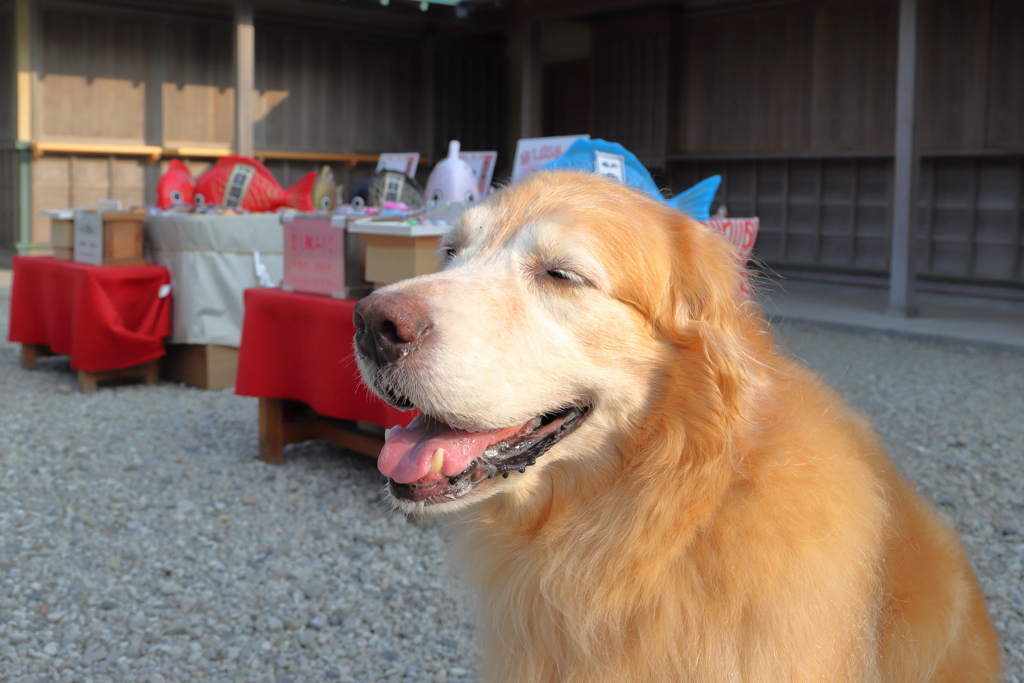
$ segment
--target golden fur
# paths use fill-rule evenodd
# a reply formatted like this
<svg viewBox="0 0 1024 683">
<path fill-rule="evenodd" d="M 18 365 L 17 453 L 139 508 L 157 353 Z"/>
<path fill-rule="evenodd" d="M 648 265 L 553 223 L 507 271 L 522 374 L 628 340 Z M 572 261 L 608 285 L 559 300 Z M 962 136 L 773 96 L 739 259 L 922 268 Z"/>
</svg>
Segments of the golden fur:
<svg viewBox="0 0 1024 683">
<path fill-rule="evenodd" d="M 743 681 L 978 682 L 998 679 L 999 648 L 969 563 L 954 534 L 896 471 L 867 422 L 806 369 L 779 352 L 757 305 L 740 301 L 738 267 L 728 244 L 697 222 L 612 181 L 579 173 L 540 173 L 493 196 L 469 213 L 445 240 L 452 257 L 439 273 L 398 283 L 385 290 L 419 297 L 434 315 L 433 345 L 413 353 L 394 378 L 418 407 L 468 429 L 515 424 L 573 399 L 593 405 L 589 419 L 524 473 L 491 481 L 463 500 L 434 507 L 460 510 L 458 563 L 480 597 L 484 680 L 493 683 Z M 546 276 L 555 267 L 578 275 L 579 283 Z"/>
</svg>

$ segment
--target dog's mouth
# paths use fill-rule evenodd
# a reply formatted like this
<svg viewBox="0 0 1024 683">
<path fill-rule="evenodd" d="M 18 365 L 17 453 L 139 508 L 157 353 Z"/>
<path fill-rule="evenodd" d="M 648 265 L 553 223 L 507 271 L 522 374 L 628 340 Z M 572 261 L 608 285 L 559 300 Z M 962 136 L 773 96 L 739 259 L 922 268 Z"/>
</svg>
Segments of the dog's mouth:
<svg viewBox="0 0 1024 683">
<path fill-rule="evenodd" d="M 438 419 L 421 413 L 405 428 L 392 429 L 378 459 L 378 469 L 389 478 L 390 492 L 395 498 L 423 505 L 430 505 L 458 500 L 466 495 L 482 482 L 500 475 L 507 478 L 512 471 L 523 472 L 560 440 L 580 426 L 590 411 L 590 407 L 573 405 L 535 417 L 522 424 L 494 430 L 472 431 L 455 428 Z"/>
</svg>

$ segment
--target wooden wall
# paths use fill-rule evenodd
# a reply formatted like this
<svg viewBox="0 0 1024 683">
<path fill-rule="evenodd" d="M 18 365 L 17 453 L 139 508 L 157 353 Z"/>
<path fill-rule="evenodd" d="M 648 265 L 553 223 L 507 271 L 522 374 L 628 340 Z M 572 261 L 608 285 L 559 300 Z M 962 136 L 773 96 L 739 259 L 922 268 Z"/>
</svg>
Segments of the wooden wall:
<svg viewBox="0 0 1024 683">
<path fill-rule="evenodd" d="M 16 136 L 16 87 L 15 78 L 16 72 L 14 48 L 14 20 L 12 3 L 0 2 L 0 245 L 12 245 L 18 241 L 18 153 L 12 148 Z"/>
<path fill-rule="evenodd" d="M 19 181 L 18 176 L 18 152 L 9 148 L 5 149 L 0 146 L 0 246 L 10 246 L 16 244 L 18 240 L 19 217 L 18 212 L 19 205 L 18 196 Z"/>
<path fill-rule="evenodd" d="M 146 139 L 146 92 L 151 57 L 151 23 L 132 15 L 116 18 L 111 14 L 45 9 L 41 12 L 41 61 L 35 97 L 34 137 L 38 140 L 62 141 L 79 140 L 143 145 Z"/>
<path fill-rule="evenodd" d="M 665 175 L 676 192 L 715 172 L 725 177 L 715 204 L 725 204 L 733 215 L 756 213 L 763 220 L 755 254 L 770 265 L 876 273 L 888 270 L 895 93 L 897 2 L 893 0 L 820 0 L 760 10 L 691 18 L 678 14 L 673 32 L 675 76 L 670 76 Z M 1024 183 L 1024 4 L 1018 0 L 928 0 L 922 3 L 920 55 L 922 168 L 917 221 L 917 269 L 931 278 L 1024 285 L 1022 234 Z M 622 80 L 641 80 L 646 71 L 631 65 Z M 648 29 L 649 45 L 660 41 L 664 28 Z M 625 135 L 626 125 L 609 131 Z M 595 51 L 611 52 L 596 42 Z"/>
<path fill-rule="evenodd" d="M 671 15 L 659 13 L 637 19 L 596 24 L 593 35 L 593 136 L 619 142 L 635 154 L 644 164 L 661 167 L 664 163 L 668 116 Z"/>
<path fill-rule="evenodd" d="M 305 27 L 277 26 L 257 23 L 256 121 L 256 148 L 296 151 L 340 151 L 364 153 L 420 149 L 418 109 L 422 98 L 419 86 L 419 41 L 394 41 L 337 30 L 319 31 Z"/>
<path fill-rule="evenodd" d="M 673 152 L 763 152 L 857 150 L 887 150 L 892 144 L 895 98 L 894 86 L 897 15 L 894 0 L 860 0 L 856 1 L 808 3 L 739 15 L 722 15 L 685 22 L 677 38 L 680 42 L 680 76 Z"/>
<path fill-rule="evenodd" d="M 14 48 L 14 20 L 12 6 L 7 3 L 0 2 L 0 146 L 7 147 L 16 138 L 16 85 L 15 80 L 16 72 Z"/>
<path fill-rule="evenodd" d="M 163 144 L 170 147 L 185 146 L 231 146 L 234 142 L 235 93 L 234 83 L 232 27 L 226 22 L 183 20 L 157 23 L 153 28 L 156 38 L 153 45 L 154 83 L 161 88 L 149 110 L 156 136 L 151 144 Z"/>
<path fill-rule="evenodd" d="M 498 151 L 498 168 L 511 168 L 512 151 L 506 146 L 508 67 L 503 39 L 489 39 L 437 41 L 434 52 L 434 132 L 432 146 L 434 155 L 446 155 L 449 141 L 458 138 L 464 151 Z"/>
<path fill-rule="evenodd" d="M 929 114 L 922 119 L 922 147 L 941 149 L 973 149 L 1024 146 L 1024 4 L 1017 0 L 943 0 L 923 3 L 922 19 L 924 27 L 922 38 L 924 69 L 922 81 L 922 109 Z"/>
</svg>

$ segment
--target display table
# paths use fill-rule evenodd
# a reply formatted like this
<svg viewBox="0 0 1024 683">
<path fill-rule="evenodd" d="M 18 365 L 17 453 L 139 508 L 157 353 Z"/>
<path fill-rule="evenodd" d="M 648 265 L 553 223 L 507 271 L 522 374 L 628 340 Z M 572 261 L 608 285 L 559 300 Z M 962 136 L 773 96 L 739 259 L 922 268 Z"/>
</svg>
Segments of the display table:
<svg viewBox="0 0 1024 683">
<path fill-rule="evenodd" d="M 170 275 L 164 267 L 154 266 L 99 267 L 45 257 L 18 256 L 13 258 L 13 281 L 10 314 L 9 341 L 22 344 L 22 365 L 33 369 L 37 357 L 45 355 L 69 355 L 72 369 L 78 370 L 81 389 L 87 393 L 94 390 L 98 381 L 123 377 L 140 377 L 147 383 L 157 383 L 157 360 L 165 354 L 163 340 L 171 331 Z"/>
<path fill-rule="evenodd" d="M 250 289 L 245 292 L 245 314 L 235 388 L 235 394 L 260 398 L 260 457 L 270 462 L 281 462 L 283 445 L 313 438 L 321 438 L 375 458 L 383 442 L 382 437 L 359 427 L 357 422 L 370 423 L 381 427 L 406 426 L 416 413 L 398 411 L 372 395 L 362 383 L 353 354 L 354 328 L 351 315 L 357 301 L 264 289 Z"/>
<path fill-rule="evenodd" d="M 175 290 L 172 342 L 161 370 L 166 378 L 210 389 L 230 387 L 235 376 L 244 310 L 242 291 L 269 283 L 280 284 L 283 274 L 283 232 L 279 215 L 275 213 L 234 215 L 184 214 L 167 213 L 148 216 L 145 225 L 146 246 L 151 262 L 165 266 L 170 271 Z M 265 268 L 265 281 L 261 282 L 258 271 L 260 264 Z"/>
</svg>

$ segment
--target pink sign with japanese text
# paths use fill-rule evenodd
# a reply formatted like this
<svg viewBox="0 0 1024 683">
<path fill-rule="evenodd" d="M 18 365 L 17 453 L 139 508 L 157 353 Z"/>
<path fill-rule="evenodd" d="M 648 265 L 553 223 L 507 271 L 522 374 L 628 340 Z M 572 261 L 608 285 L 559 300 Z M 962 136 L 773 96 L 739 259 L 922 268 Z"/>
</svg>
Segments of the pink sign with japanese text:
<svg viewBox="0 0 1024 683">
<path fill-rule="evenodd" d="M 345 289 L 345 228 L 332 227 L 330 219 L 294 217 L 283 216 L 284 233 L 284 278 L 281 289 L 343 297 Z"/>
</svg>

